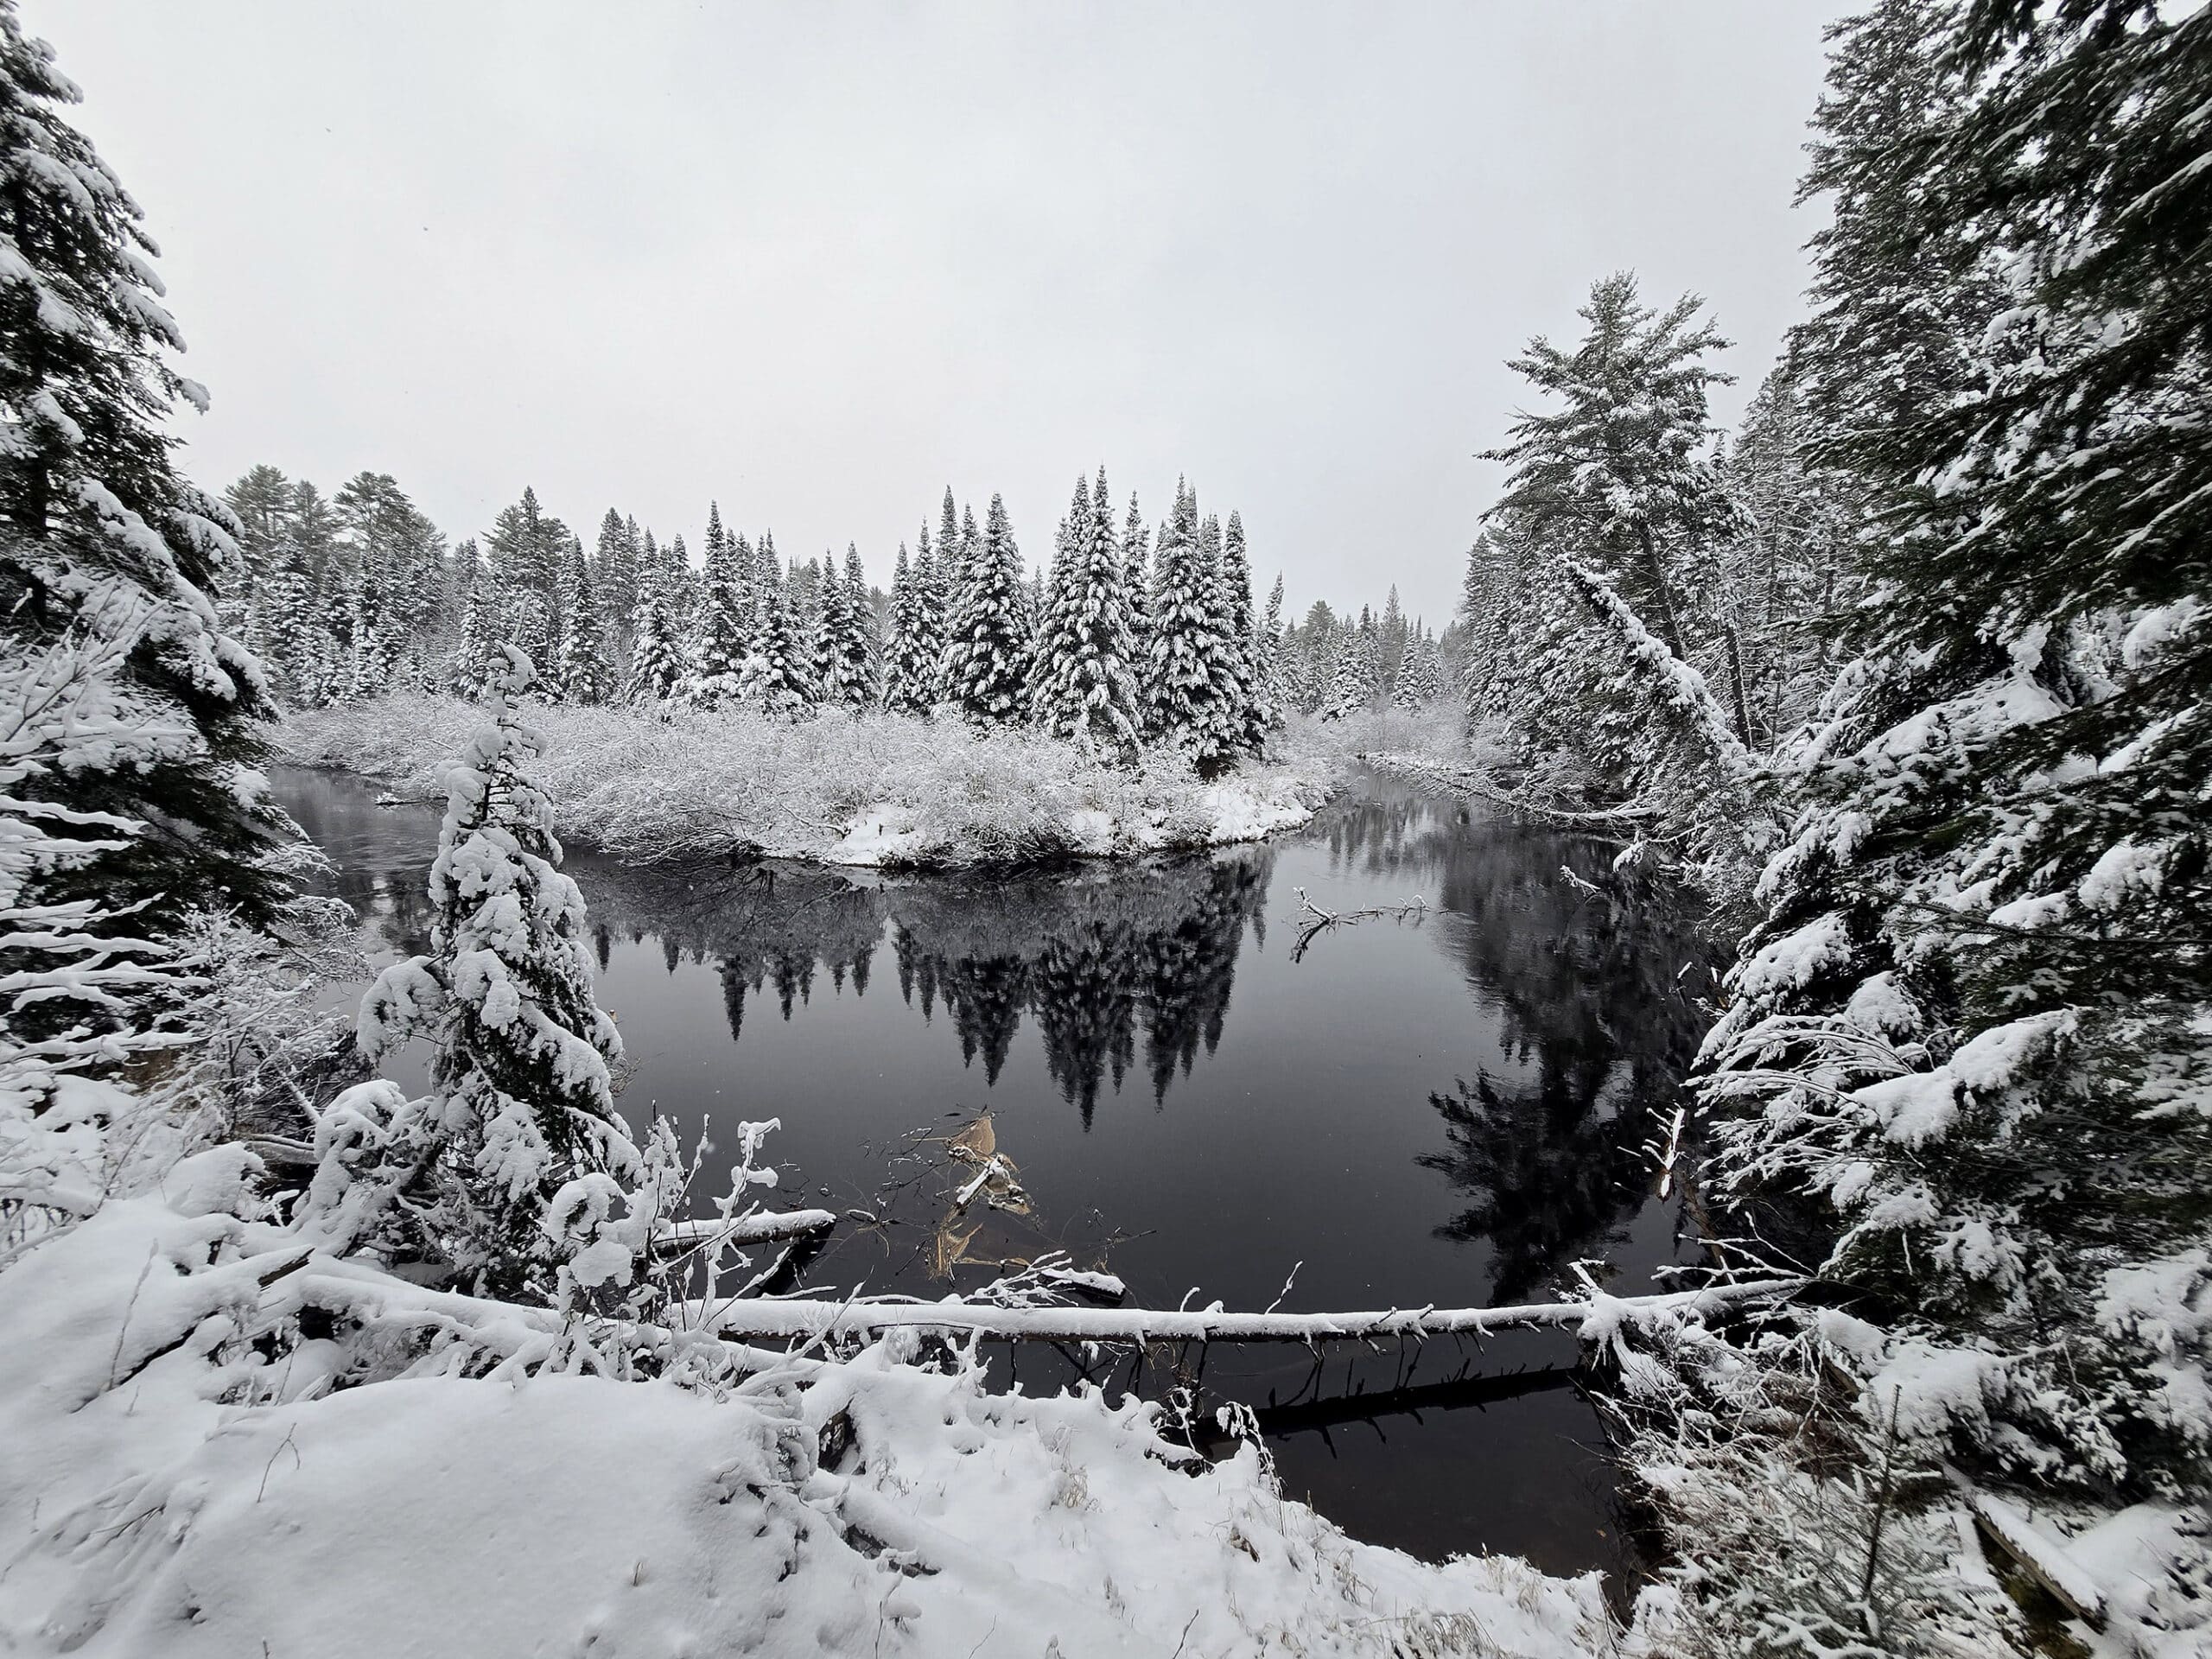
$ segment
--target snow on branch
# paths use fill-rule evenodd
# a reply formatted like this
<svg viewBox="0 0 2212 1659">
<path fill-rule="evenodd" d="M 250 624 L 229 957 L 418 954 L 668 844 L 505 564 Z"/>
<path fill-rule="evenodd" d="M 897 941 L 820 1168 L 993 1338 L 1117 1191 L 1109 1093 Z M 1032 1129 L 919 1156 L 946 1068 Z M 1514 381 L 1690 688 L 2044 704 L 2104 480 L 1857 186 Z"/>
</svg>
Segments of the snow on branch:
<svg viewBox="0 0 2212 1659">
<path fill-rule="evenodd" d="M 1702 674 L 1681 659 L 1646 627 L 1633 608 L 1598 573 L 1572 557 L 1559 562 L 1571 585 L 1620 637 L 1631 664 L 1656 683 L 1666 702 L 1686 717 L 1731 783 L 1748 783 L 1757 768 L 1757 762 L 1731 728 L 1729 717 L 1713 694 Z"/>
</svg>

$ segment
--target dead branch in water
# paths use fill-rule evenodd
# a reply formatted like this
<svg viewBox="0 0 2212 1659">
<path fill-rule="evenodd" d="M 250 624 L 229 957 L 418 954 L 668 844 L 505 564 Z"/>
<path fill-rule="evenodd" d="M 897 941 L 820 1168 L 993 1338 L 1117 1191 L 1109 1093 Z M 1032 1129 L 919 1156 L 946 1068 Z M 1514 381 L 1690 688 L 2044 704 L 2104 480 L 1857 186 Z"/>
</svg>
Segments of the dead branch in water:
<svg viewBox="0 0 2212 1659">
<path fill-rule="evenodd" d="M 1329 929 L 1386 915 L 1400 922 L 1410 919 L 1417 924 L 1427 916 L 1426 899 L 1419 896 L 1397 906 L 1371 906 L 1352 911 L 1329 912 L 1314 904 L 1301 886 L 1293 888 L 1300 901 L 1300 910 L 1290 919 L 1301 929 L 1290 953 L 1293 962 L 1300 961 L 1314 938 Z"/>
</svg>

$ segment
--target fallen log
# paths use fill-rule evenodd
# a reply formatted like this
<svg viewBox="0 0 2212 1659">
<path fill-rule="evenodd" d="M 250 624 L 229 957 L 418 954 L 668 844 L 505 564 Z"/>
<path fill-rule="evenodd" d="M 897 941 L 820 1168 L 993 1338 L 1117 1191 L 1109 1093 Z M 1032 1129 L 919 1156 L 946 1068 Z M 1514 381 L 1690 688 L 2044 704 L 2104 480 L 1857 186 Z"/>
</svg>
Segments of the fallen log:
<svg viewBox="0 0 2212 1659">
<path fill-rule="evenodd" d="M 810 1340 L 830 1335 L 867 1337 L 897 1329 L 971 1333 L 988 1339 L 1130 1344 L 1160 1341 L 1313 1343 L 1484 1334 L 1516 1328 L 1571 1329 L 1586 1340 L 1606 1341 L 1624 1325 L 1786 1295 L 1801 1287 L 1802 1280 L 1780 1279 L 1715 1285 L 1697 1290 L 1633 1298 L 1597 1297 L 1592 1300 L 1451 1310 L 1430 1307 L 1336 1313 L 1287 1313 L 1061 1306 L 1006 1307 L 953 1299 L 942 1301 L 766 1300 L 685 1303 L 672 1312 L 671 1324 L 708 1330 L 731 1340 L 782 1338 Z"/>
<path fill-rule="evenodd" d="M 687 1220 L 665 1224 L 654 1234 L 653 1247 L 656 1253 L 664 1255 L 727 1244 L 739 1246 L 791 1239 L 828 1230 L 836 1224 L 836 1215 L 828 1211 L 813 1209 L 777 1213 L 760 1212 L 726 1220 Z"/>
<path fill-rule="evenodd" d="M 2043 1532 L 2023 1511 L 2000 1497 L 1985 1492 L 1973 1496 L 1970 1509 L 1986 1533 L 2018 1565 L 2074 1615 L 2095 1631 L 2105 1628 L 2107 1609 L 2104 1595 L 2094 1578 L 2070 1557 L 2063 1543 Z"/>
</svg>

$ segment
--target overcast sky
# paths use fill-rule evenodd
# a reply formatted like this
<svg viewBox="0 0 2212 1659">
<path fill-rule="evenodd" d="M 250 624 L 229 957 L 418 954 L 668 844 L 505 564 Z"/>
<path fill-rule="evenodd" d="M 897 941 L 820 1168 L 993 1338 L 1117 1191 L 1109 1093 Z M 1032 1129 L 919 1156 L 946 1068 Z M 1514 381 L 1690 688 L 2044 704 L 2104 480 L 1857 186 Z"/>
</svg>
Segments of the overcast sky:
<svg viewBox="0 0 2212 1659">
<path fill-rule="evenodd" d="M 710 496 L 728 520 L 800 556 L 855 539 L 876 578 L 949 485 L 977 507 L 1003 492 L 1026 553 L 1043 556 L 1078 474 L 1104 462 L 1121 502 L 1134 487 L 1155 521 L 1185 472 L 1207 511 L 1243 511 L 1261 590 L 1283 570 L 1293 602 L 1377 601 L 1395 580 L 1408 607 L 1440 620 L 1499 470 L 1472 454 L 1497 441 L 1522 390 L 1503 363 L 1532 332 L 1567 335 L 1591 280 L 1632 266 L 1655 298 L 1693 289 L 1711 300 L 1743 380 L 1718 405 L 1732 422 L 1797 308 L 1812 213 L 1789 206 L 1832 6 L 1800 0 L 1670 0 L 1664 3 L 732 5 L 23 0 L 22 13 L 87 94 L 79 118 L 146 209 L 210 415 L 184 422 L 194 475 L 218 486 L 262 460 L 331 489 L 358 469 L 389 471 L 454 538 L 477 532 L 528 483 L 588 540 L 608 505 L 696 544 Z"/>
</svg>

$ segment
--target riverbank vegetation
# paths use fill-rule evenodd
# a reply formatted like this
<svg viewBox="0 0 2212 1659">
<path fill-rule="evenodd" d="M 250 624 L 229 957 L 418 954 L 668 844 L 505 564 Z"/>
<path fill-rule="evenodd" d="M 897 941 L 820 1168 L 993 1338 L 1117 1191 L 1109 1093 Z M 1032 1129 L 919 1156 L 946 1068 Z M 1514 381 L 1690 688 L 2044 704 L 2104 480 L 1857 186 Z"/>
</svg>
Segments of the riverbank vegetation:
<svg viewBox="0 0 2212 1659">
<path fill-rule="evenodd" d="M 540 706 L 534 717 L 551 738 L 545 784 L 562 803 L 564 829 L 612 853 L 639 860 L 741 855 L 804 859 L 847 865 L 944 867 L 1079 855 L 1113 856 L 1253 840 L 1304 822 L 1330 791 L 1340 767 L 1336 743 L 1299 745 L 1296 755 L 1245 763 L 1210 780 L 1174 749 L 1153 751 L 1119 765 L 1083 744 L 1028 725 L 983 725 L 873 711 L 824 712 L 796 721 L 752 709 L 561 705 Z M 482 715 L 472 700 L 404 691 L 293 713 L 282 727 L 283 753 L 295 762 L 365 772 L 410 798 L 436 798 L 444 766 Z"/>
<path fill-rule="evenodd" d="M 1625 858 L 1671 860 L 1707 886 L 1746 930 L 1697 1084 L 1712 1199 L 1809 1205 L 1818 1236 L 1801 1252 L 1753 1230 L 1726 1246 L 1744 1271 L 1796 1266 L 1817 1278 L 1804 1306 L 1738 1339 L 1673 1343 L 1621 1375 L 1630 1455 L 1678 1553 L 1671 1638 L 1695 1652 L 1998 1652 L 2075 1634 L 2138 1654 L 2196 1651 L 2212 1600 L 2203 1507 L 2212 1457 L 2212 1243 L 2204 1196 L 2212 1159 L 2212 448 L 2205 439 L 2212 181 L 2202 162 L 2212 18 L 2117 3 L 2024 8 L 1885 0 L 1837 29 L 1804 191 L 1828 206 L 1807 316 L 1725 449 L 1707 412 L 1717 336 L 1694 298 L 1653 307 L 1625 275 L 1597 284 L 1571 346 L 1535 340 L 1516 365 L 1543 401 L 1495 454 L 1511 472 L 1467 567 L 1468 707 L 1499 753 L 1478 789 L 1619 836 Z"/>
</svg>

